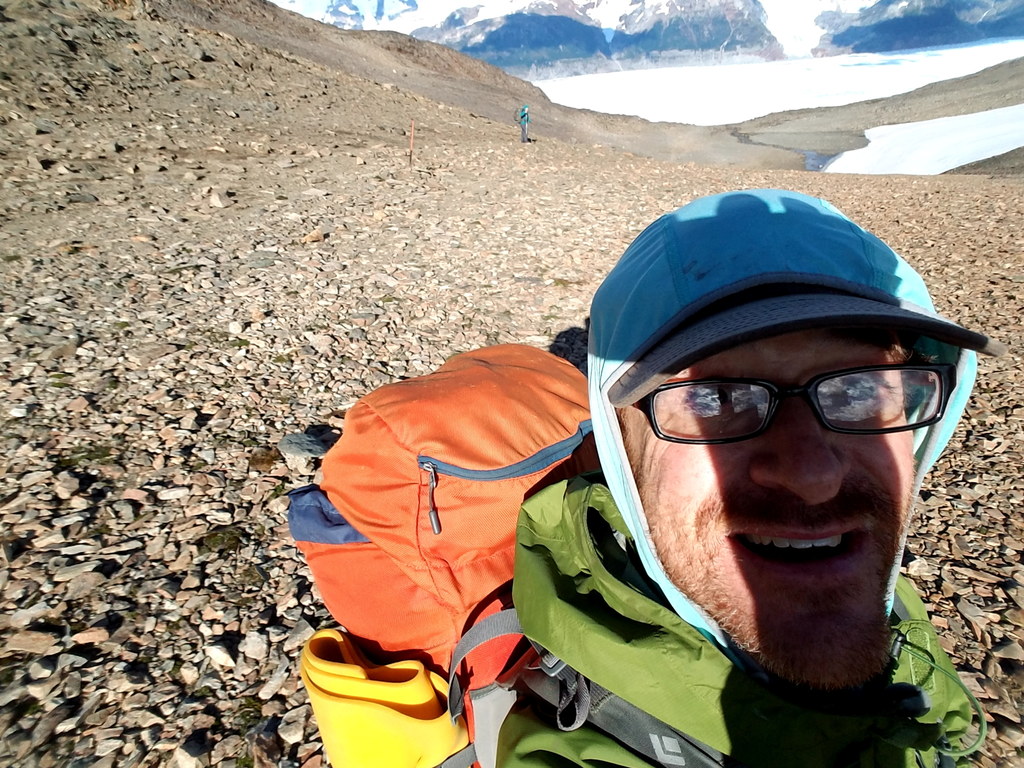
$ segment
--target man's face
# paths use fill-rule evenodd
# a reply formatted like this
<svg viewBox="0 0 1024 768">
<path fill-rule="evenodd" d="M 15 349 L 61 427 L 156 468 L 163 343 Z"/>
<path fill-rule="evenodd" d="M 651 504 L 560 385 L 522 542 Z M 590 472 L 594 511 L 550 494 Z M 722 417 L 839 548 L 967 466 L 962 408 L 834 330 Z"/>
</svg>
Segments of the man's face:
<svg viewBox="0 0 1024 768">
<path fill-rule="evenodd" d="M 858 685 L 884 669 L 890 644 L 884 595 L 908 517 L 913 477 L 912 432 L 872 435 L 838 434 L 825 429 L 802 398 L 784 398 L 769 429 L 757 437 L 734 443 L 714 445 L 677 444 L 656 438 L 639 408 L 620 410 L 625 443 L 657 552 L 673 582 L 769 671 L 793 682 L 826 689 Z M 889 350 L 823 330 L 793 333 L 739 346 L 699 362 L 672 378 L 740 377 L 767 380 L 784 387 L 800 385 L 816 374 L 853 367 L 895 362 Z"/>
</svg>

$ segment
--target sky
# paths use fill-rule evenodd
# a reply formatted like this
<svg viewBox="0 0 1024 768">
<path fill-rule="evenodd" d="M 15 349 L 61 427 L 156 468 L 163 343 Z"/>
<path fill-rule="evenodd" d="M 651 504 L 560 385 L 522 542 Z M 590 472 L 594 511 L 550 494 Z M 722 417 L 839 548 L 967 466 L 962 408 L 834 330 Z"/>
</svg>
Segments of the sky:
<svg viewBox="0 0 1024 768">
<path fill-rule="evenodd" d="M 637 115 L 648 120 L 706 125 L 733 123 L 780 111 L 838 105 L 904 93 L 934 82 L 965 76 L 1007 60 L 1024 57 L 1024 38 L 889 54 L 852 54 L 834 57 L 625 71 L 534 81 L 553 102 L 615 114 Z M 879 126 L 868 131 L 869 147 L 836 158 L 825 168 L 828 172 L 934 174 L 1024 146 L 1024 110 L 1011 107 L 974 115 L 893 126 Z"/>
</svg>

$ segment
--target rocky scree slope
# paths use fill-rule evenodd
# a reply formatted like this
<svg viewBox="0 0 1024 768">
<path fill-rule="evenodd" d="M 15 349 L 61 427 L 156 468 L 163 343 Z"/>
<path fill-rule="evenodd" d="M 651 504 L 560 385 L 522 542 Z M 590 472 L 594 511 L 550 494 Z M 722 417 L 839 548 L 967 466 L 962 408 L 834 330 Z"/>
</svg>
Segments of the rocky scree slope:
<svg viewBox="0 0 1024 768">
<path fill-rule="evenodd" d="M 384 382 L 427 372 L 455 352 L 506 341 L 549 347 L 580 362 L 589 297 L 627 243 L 654 217 L 699 195 L 742 187 L 783 186 L 826 197 L 900 250 L 924 273 L 943 312 L 1011 344 L 1010 356 L 985 361 L 965 420 L 926 486 L 906 561 L 967 684 L 981 699 L 992 727 L 979 766 L 1020 765 L 1024 695 L 1024 533 L 1021 520 L 1024 405 L 1019 388 L 1024 243 L 1016 225 L 1024 212 L 1024 187 L 1016 177 L 865 178 L 660 162 L 599 147 L 549 140 L 520 145 L 515 129 L 374 79 L 364 79 L 232 36 L 97 3 L 51 0 L 5 3 L 0 24 L 0 482 L 0 765 L 37 766 L 320 766 L 324 757 L 294 659 L 313 629 L 331 622 L 287 533 L 284 492 L 316 479 L 318 452 L 342 430 L 344 410 L 359 396 Z M 416 123 L 416 152 L 408 157 L 411 119 Z"/>
</svg>

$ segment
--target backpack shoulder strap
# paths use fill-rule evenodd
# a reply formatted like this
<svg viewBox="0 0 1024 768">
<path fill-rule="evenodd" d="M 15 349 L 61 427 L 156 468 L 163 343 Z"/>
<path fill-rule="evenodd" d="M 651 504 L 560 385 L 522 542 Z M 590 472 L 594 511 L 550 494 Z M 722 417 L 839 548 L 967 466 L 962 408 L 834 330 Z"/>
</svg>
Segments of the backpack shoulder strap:
<svg viewBox="0 0 1024 768">
<path fill-rule="evenodd" d="M 515 691 L 506 690 L 495 683 L 473 694 L 474 740 L 466 747 L 443 762 L 438 768 L 469 768 L 476 762 L 483 768 L 494 768 L 496 762 L 497 730 L 515 701 Z M 454 722 L 464 711 L 466 695 L 457 673 L 462 663 L 472 651 L 497 638 L 511 636 L 522 636 L 522 629 L 515 608 L 508 608 L 486 616 L 474 625 L 457 643 L 452 655 L 449 676 L 448 713 Z"/>
<path fill-rule="evenodd" d="M 458 677 L 458 670 L 463 660 L 475 649 L 495 638 L 516 635 L 522 635 L 523 631 L 514 607 L 499 611 L 484 618 L 463 635 L 453 651 L 449 675 L 448 711 L 453 720 L 463 713 L 465 706 L 465 695 Z"/>
</svg>

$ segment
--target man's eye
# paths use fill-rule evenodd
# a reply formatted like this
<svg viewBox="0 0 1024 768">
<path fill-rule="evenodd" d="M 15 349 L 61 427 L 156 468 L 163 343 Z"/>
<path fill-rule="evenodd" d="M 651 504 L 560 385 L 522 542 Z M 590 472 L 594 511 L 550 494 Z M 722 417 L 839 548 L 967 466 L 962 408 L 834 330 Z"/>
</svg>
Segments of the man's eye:
<svg viewBox="0 0 1024 768">
<path fill-rule="evenodd" d="M 724 406 L 728 405 L 728 397 L 723 395 L 720 388 L 711 386 L 696 386 L 687 388 L 687 406 L 694 415 L 704 418 L 711 418 L 721 415 Z"/>
<path fill-rule="evenodd" d="M 878 417 L 899 406 L 899 390 L 875 375 L 851 375 L 841 377 L 823 384 L 818 391 L 819 402 L 824 412 L 833 420 L 853 423 Z"/>
<path fill-rule="evenodd" d="M 835 418 L 853 418 L 862 412 L 870 411 L 871 405 L 875 398 L 875 386 L 870 382 L 863 379 L 855 379 L 851 377 L 844 377 L 844 379 L 828 382 L 829 386 L 822 386 L 819 390 L 818 394 L 822 407 Z"/>
<path fill-rule="evenodd" d="M 731 383 L 714 385 L 702 385 L 689 388 L 687 405 L 694 414 L 702 418 L 711 418 L 745 413 L 749 411 L 762 411 L 768 399 L 762 388 L 744 384 Z"/>
</svg>

